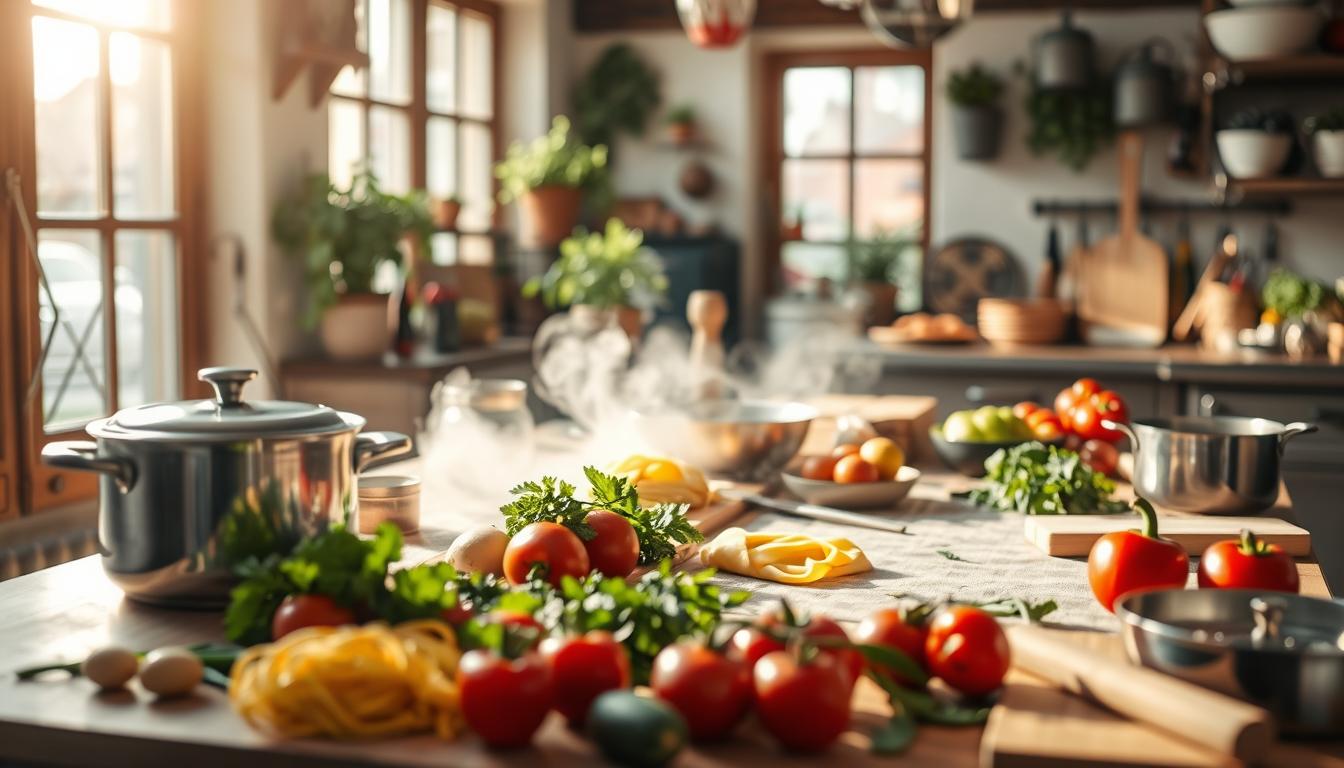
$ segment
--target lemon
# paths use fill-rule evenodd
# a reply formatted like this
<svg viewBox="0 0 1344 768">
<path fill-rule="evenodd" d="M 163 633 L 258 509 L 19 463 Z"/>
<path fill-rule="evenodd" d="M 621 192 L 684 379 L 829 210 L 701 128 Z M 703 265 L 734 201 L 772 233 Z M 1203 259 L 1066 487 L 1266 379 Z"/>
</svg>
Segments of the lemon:
<svg viewBox="0 0 1344 768">
<path fill-rule="evenodd" d="M 859 453 L 860 458 L 877 468 L 880 477 L 885 480 L 893 479 L 905 462 L 905 455 L 903 449 L 891 439 L 884 437 L 876 437 L 866 441 L 861 445 Z"/>
</svg>

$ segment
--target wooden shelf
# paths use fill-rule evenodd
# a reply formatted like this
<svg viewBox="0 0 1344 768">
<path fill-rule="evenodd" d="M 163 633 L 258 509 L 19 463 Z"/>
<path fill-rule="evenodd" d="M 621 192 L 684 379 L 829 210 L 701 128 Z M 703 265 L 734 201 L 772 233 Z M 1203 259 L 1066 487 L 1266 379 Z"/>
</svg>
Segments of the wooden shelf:
<svg viewBox="0 0 1344 768">
<path fill-rule="evenodd" d="M 1335 81 L 1344 84 L 1344 55 L 1335 55 L 1320 53 L 1254 61 L 1233 62 L 1217 56 L 1212 59 L 1206 73 L 1206 83 L 1215 89 L 1251 83 L 1313 83 Z"/>
<path fill-rule="evenodd" d="M 1344 178 L 1289 177 L 1279 178 L 1245 179 L 1228 179 L 1227 186 L 1230 193 L 1237 193 L 1251 197 L 1302 195 L 1335 196 L 1344 195 Z"/>
</svg>

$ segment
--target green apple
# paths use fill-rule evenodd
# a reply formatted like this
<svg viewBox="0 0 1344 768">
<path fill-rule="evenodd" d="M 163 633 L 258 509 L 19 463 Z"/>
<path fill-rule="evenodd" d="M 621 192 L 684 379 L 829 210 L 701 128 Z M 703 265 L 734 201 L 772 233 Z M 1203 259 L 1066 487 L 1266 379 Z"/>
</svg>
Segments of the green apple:
<svg viewBox="0 0 1344 768">
<path fill-rule="evenodd" d="M 945 439 L 951 442 L 984 442 L 984 436 L 975 424 L 970 411 L 958 411 L 949 415 L 943 424 L 943 434 Z"/>
<path fill-rule="evenodd" d="M 1001 419 L 997 407 L 991 406 L 983 406 L 972 413 L 971 418 L 973 423 L 982 436 L 982 441 L 996 442 L 1002 440 L 1001 435 L 1005 432 L 1006 428 Z"/>
</svg>

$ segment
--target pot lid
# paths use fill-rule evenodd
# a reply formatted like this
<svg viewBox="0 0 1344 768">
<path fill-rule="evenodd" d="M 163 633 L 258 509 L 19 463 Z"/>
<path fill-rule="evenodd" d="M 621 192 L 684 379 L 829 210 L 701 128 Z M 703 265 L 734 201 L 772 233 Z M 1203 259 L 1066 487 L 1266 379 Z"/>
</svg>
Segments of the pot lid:
<svg viewBox="0 0 1344 768">
<path fill-rule="evenodd" d="M 359 419 L 326 406 L 287 401 L 245 401 L 242 397 L 243 386 L 257 376 L 257 370 L 243 368 L 213 367 L 199 370 L 197 378 L 210 384 L 215 391 L 215 399 L 148 404 L 120 410 L 110 418 L 90 425 L 89 431 L 96 436 L 129 439 L 153 437 L 188 439 L 248 438 L 322 434 L 344 431 L 361 426 Z"/>
<path fill-rule="evenodd" d="M 1344 604 L 1297 594 L 1238 589 L 1200 590 L 1171 589 L 1146 592 L 1122 598 L 1115 611 L 1120 620 L 1149 634 L 1192 647 L 1233 648 L 1261 652 L 1335 656 L 1344 655 Z"/>
</svg>

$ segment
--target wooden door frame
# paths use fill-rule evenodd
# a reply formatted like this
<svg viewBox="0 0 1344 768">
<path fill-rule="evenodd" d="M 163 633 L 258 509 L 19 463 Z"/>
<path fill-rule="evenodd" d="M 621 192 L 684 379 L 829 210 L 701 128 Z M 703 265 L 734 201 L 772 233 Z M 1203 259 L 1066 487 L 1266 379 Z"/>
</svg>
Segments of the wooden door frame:
<svg viewBox="0 0 1344 768">
<path fill-rule="evenodd" d="M 765 244 L 762 277 L 763 297 L 778 295 L 781 287 L 783 200 L 780 168 L 785 157 L 783 146 L 783 74 L 789 68 L 807 66 L 838 66 L 852 68 L 862 66 L 918 66 L 924 69 L 923 159 L 923 200 L 924 220 L 921 232 L 921 246 L 927 251 L 931 218 L 932 112 L 932 51 L 927 49 L 850 48 L 822 51 L 782 51 L 765 54 L 760 113 L 763 117 L 760 156 L 768 209 L 761 241 Z M 850 161 L 856 152 L 852 144 L 854 128 L 851 124 Z M 853 206 L 851 181 L 851 211 Z"/>
</svg>

